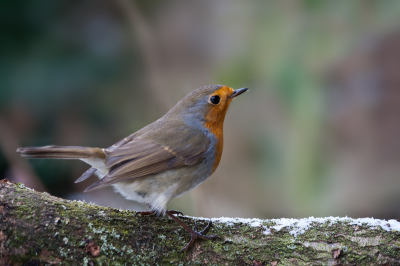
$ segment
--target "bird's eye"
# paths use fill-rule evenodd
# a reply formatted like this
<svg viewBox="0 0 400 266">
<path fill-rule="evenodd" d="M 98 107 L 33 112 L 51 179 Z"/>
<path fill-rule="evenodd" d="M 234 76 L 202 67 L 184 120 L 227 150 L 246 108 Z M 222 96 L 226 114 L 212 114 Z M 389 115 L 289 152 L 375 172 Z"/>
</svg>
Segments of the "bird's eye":
<svg viewBox="0 0 400 266">
<path fill-rule="evenodd" d="M 218 104 L 220 101 L 220 97 L 217 95 L 215 95 L 210 98 L 210 102 L 214 104 Z"/>
</svg>

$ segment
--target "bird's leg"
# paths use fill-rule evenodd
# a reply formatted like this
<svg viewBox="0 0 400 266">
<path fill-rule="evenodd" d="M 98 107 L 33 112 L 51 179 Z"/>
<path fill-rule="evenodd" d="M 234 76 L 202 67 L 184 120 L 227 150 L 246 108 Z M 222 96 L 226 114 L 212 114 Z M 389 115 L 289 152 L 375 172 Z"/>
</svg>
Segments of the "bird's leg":
<svg viewBox="0 0 400 266">
<path fill-rule="evenodd" d="M 194 230 L 192 229 L 172 214 L 176 214 L 176 211 L 166 211 L 166 214 L 185 229 L 190 233 L 191 237 L 190 241 L 188 242 L 184 248 L 180 250 L 180 252 L 185 251 L 187 251 L 190 247 L 196 240 L 197 238 L 204 239 L 212 239 L 218 237 L 218 235 L 212 235 L 208 236 L 206 235 L 210 228 L 212 224 L 211 219 L 208 224 L 202 231 L 198 232 L 197 229 L 197 224 L 195 221 L 195 225 Z"/>
</svg>

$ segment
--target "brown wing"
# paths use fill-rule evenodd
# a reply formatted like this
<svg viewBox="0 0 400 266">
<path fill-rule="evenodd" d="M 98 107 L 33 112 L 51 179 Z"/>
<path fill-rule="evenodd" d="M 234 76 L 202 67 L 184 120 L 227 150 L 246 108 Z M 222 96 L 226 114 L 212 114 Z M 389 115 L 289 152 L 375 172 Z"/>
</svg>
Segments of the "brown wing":
<svg viewBox="0 0 400 266">
<path fill-rule="evenodd" d="M 128 179 L 132 179 L 154 174 L 175 168 L 182 167 L 186 165 L 192 165 L 201 160 L 209 145 L 209 140 L 202 134 L 192 138 L 192 141 L 186 142 L 184 146 L 171 148 L 167 146 L 156 143 L 150 140 L 134 139 L 115 149 L 108 149 L 104 150 L 106 157 L 105 163 L 106 167 L 110 167 L 109 173 L 102 179 L 88 187 L 85 192 L 102 188 Z"/>
</svg>

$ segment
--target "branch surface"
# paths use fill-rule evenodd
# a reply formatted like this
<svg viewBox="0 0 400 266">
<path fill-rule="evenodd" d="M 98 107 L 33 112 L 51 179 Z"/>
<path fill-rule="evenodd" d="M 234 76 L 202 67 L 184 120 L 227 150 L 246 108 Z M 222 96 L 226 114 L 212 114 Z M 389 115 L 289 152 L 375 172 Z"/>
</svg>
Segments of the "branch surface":
<svg viewBox="0 0 400 266">
<path fill-rule="evenodd" d="M 359 219 L 341 218 L 275 219 L 270 220 L 227 218 L 214 218 L 212 227 L 209 234 L 219 234 L 219 238 L 212 240 L 199 240 L 188 252 L 180 254 L 179 250 L 190 240 L 189 234 L 172 220 L 166 217 L 133 217 L 136 212 L 93 205 L 79 201 L 70 201 L 54 197 L 46 193 L 40 193 L 6 180 L 0 180 L 0 265 L 172 265 L 334 265 L 400 265 L 400 222 L 393 220 L 386 221 L 369 218 Z M 181 216 L 184 222 L 193 227 L 195 219 L 201 228 L 207 225 L 208 219 Z"/>
</svg>

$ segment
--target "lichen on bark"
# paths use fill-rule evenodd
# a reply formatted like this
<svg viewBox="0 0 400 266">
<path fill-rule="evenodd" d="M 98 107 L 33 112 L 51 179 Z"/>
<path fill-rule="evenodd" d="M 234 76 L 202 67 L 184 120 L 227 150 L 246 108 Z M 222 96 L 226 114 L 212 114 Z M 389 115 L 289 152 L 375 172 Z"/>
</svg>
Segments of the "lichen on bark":
<svg viewBox="0 0 400 266">
<path fill-rule="evenodd" d="M 179 251 L 190 238 L 189 234 L 172 220 L 166 217 L 147 216 L 134 218 L 135 212 L 131 211 L 102 207 L 78 201 L 70 201 L 54 197 L 46 193 L 40 193 L 8 181 L 0 180 L 0 265 L 84 265 L 306 265 L 400 265 L 400 232 L 396 230 L 385 230 L 378 226 L 372 227 L 366 224 L 356 225 L 350 221 L 342 220 L 335 222 L 314 222 L 299 234 L 293 234 L 292 228 L 286 227 L 275 229 L 277 224 L 276 220 L 256 220 L 249 222 L 239 219 L 214 221 L 209 234 L 218 234 L 219 238 L 211 240 L 199 240 L 188 252 L 180 254 Z M 182 216 L 181 220 L 193 227 L 195 219 L 200 228 L 206 226 L 208 220 Z"/>
</svg>

